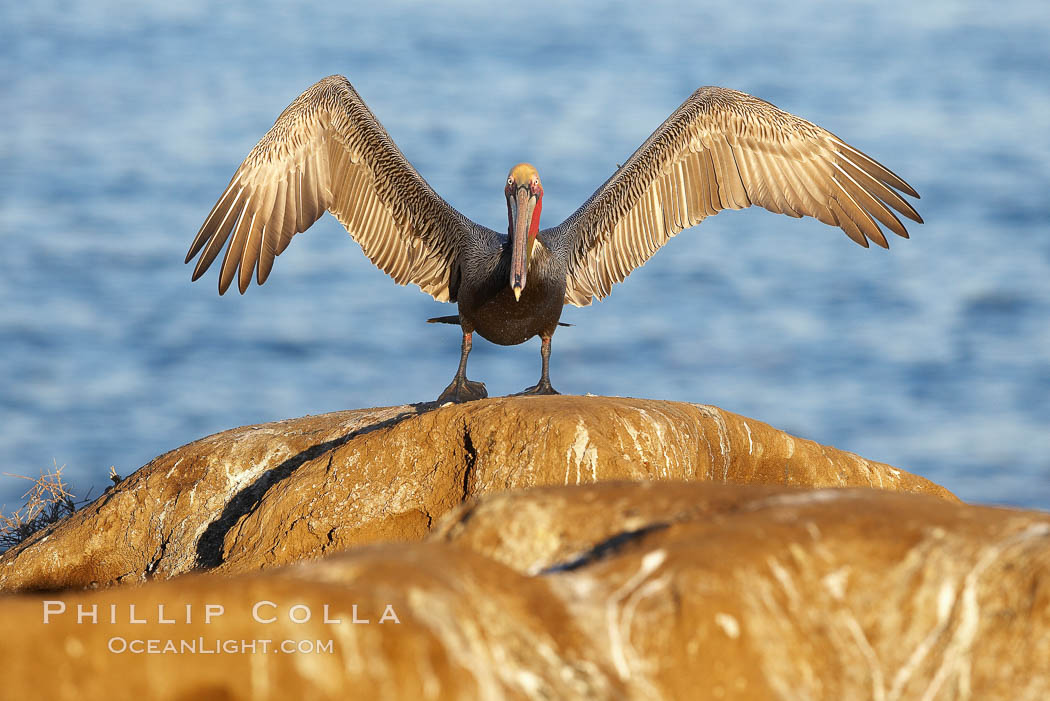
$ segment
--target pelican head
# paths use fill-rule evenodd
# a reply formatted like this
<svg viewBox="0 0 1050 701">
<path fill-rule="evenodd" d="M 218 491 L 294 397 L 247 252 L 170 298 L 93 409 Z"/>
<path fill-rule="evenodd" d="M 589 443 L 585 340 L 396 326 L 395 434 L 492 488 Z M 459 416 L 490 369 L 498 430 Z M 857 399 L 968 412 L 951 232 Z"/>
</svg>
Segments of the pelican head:
<svg viewBox="0 0 1050 701">
<path fill-rule="evenodd" d="M 526 283 L 526 276 L 532 251 L 539 229 L 539 222 L 542 205 L 543 190 L 536 168 L 527 163 L 520 163 L 512 168 L 507 179 L 505 190 L 508 205 L 509 235 L 512 248 L 510 283 L 515 295 L 516 300 L 519 300 Z"/>
</svg>

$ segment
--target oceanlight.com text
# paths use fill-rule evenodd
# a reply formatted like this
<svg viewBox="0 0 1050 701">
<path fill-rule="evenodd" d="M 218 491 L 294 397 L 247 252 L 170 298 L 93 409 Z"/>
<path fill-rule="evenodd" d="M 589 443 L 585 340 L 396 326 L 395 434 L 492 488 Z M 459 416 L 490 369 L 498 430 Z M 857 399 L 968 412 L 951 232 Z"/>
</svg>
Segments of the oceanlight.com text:
<svg viewBox="0 0 1050 701">
<path fill-rule="evenodd" d="M 220 639 L 199 637 L 190 639 L 152 639 L 126 638 L 117 636 L 109 639 L 107 646 L 109 652 L 117 654 L 174 654 L 178 655 L 211 654 L 334 654 L 334 645 L 332 640 L 320 640 Z"/>
</svg>

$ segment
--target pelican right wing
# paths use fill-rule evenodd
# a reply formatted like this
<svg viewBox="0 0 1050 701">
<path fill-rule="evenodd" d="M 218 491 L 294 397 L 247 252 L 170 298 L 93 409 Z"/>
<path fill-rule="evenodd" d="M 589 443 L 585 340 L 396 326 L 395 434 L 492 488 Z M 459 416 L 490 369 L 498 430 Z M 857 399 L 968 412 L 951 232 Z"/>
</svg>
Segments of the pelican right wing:
<svg viewBox="0 0 1050 701">
<path fill-rule="evenodd" d="M 455 296 L 449 288 L 451 273 L 470 222 L 438 196 L 405 158 L 344 76 L 333 75 L 319 81 L 289 105 L 241 164 L 201 228 L 187 254 L 186 263 L 201 253 L 192 275 L 195 281 L 205 272 L 229 239 L 220 270 L 219 291 L 222 295 L 236 276 L 243 295 L 255 271 L 257 283 L 264 284 L 276 256 L 281 254 L 295 234 L 306 230 L 327 210 L 333 212 L 372 262 L 401 285 L 412 283 L 441 302 Z"/>
<path fill-rule="evenodd" d="M 852 240 L 866 247 L 868 239 L 883 247 L 889 246 L 876 221 L 904 238 L 908 234 L 892 209 L 921 224 L 920 216 L 896 191 L 918 198 L 914 189 L 885 167 L 821 127 L 744 93 L 720 87 L 702 87 L 680 106 L 591 198 L 557 229 L 568 237 L 569 255 L 565 303 L 584 306 L 609 294 L 611 287 L 647 261 L 672 236 L 725 209 L 743 209 L 753 204 L 794 217 L 809 216 L 842 229 Z"/>
</svg>

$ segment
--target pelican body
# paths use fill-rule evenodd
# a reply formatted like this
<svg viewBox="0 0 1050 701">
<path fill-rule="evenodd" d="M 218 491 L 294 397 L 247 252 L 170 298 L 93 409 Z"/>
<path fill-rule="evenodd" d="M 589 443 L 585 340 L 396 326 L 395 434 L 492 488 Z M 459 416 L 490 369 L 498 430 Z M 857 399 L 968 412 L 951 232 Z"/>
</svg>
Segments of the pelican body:
<svg viewBox="0 0 1050 701">
<path fill-rule="evenodd" d="M 584 306 L 604 297 L 674 235 L 725 209 L 741 209 L 753 204 L 794 217 L 809 216 L 841 229 L 859 245 L 889 246 L 879 224 L 903 238 L 909 235 L 894 212 L 920 224 L 923 220 L 900 193 L 919 198 L 915 190 L 889 169 L 824 129 L 744 93 L 720 87 L 702 87 L 686 100 L 576 212 L 555 228 L 539 229 L 544 192 L 537 170 L 524 162 L 512 167 L 503 188 L 509 212 L 506 235 L 471 221 L 438 196 L 406 159 L 345 77 L 332 75 L 316 83 L 289 105 L 242 163 L 200 229 L 186 256 L 187 264 L 199 255 L 192 280 L 202 276 L 225 246 L 219 277 L 219 293 L 224 294 L 235 278 L 243 295 L 254 276 L 260 286 L 294 235 L 307 229 L 327 210 L 338 218 L 372 262 L 401 285 L 413 283 L 439 301 L 458 302 L 458 315 L 431 320 L 460 324 L 463 334 L 459 369 L 438 401 L 465 401 L 488 396 L 484 384 L 467 380 L 466 367 L 474 332 L 495 344 L 515 345 L 540 336 L 542 367 L 540 381 L 522 394 L 556 394 L 548 376 L 551 342 L 565 304 Z"/>
</svg>

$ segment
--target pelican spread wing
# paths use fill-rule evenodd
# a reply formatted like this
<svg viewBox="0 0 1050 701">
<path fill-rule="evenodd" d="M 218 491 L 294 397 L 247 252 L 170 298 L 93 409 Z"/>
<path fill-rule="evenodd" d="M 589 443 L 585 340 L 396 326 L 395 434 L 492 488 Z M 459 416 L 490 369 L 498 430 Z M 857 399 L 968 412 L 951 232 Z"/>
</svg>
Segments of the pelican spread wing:
<svg viewBox="0 0 1050 701">
<path fill-rule="evenodd" d="M 201 228 L 187 254 L 186 263 L 201 253 L 193 274 L 194 281 L 205 272 L 229 239 L 220 270 L 219 291 L 223 294 L 236 276 L 241 294 L 248 288 L 254 270 L 259 285 L 267 279 L 274 261 L 296 233 L 305 231 L 328 209 L 339 219 L 373 263 L 401 284 L 413 283 L 441 302 L 456 298 L 454 289 L 450 291 L 450 275 L 470 222 L 438 196 L 411 166 L 344 76 L 330 76 L 313 85 L 289 105 L 241 164 Z"/>
<path fill-rule="evenodd" d="M 672 236 L 725 209 L 741 209 L 753 204 L 793 217 L 810 216 L 839 227 L 854 241 L 867 248 L 869 239 L 882 247 L 889 246 L 876 221 L 906 239 L 908 233 L 892 210 L 918 223 L 923 219 L 896 191 L 919 197 L 915 190 L 891 171 L 826 130 L 750 95 L 720 87 L 701 87 L 669 117 L 601 188 L 559 228 L 571 238 L 565 302 L 582 307 L 609 294 L 611 287 L 649 259 Z"/>
</svg>

